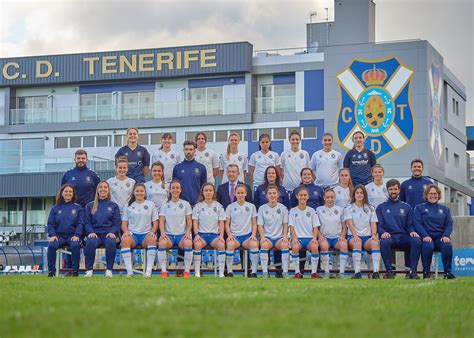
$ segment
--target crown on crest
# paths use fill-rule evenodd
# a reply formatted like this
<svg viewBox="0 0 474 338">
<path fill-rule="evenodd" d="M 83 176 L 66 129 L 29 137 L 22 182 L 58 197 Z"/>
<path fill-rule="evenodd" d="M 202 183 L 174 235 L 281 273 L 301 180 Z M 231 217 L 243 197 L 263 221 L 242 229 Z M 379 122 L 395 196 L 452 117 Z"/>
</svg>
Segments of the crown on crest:
<svg viewBox="0 0 474 338">
<path fill-rule="evenodd" d="M 374 85 L 381 85 L 385 80 L 387 76 L 387 74 L 385 70 L 376 68 L 375 64 L 374 64 L 372 69 L 367 69 L 367 70 L 363 72 L 362 77 L 363 80 L 367 86 Z"/>
</svg>

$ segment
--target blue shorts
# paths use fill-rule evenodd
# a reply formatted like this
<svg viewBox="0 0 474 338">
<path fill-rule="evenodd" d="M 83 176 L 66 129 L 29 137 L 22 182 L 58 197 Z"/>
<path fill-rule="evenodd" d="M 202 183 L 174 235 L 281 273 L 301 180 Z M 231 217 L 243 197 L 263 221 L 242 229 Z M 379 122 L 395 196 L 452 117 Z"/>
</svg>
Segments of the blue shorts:
<svg viewBox="0 0 474 338">
<path fill-rule="evenodd" d="M 298 238 L 298 240 L 300 243 L 302 247 L 302 249 L 308 249 L 308 246 L 313 239 L 314 238 Z"/>
<path fill-rule="evenodd" d="M 272 243 L 272 247 L 276 247 L 275 246 L 277 242 L 278 241 L 283 238 L 274 238 L 276 239 L 268 238 L 267 236 L 266 240 L 267 239 Z"/>
<path fill-rule="evenodd" d="M 178 245 L 180 243 L 184 236 L 184 234 L 180 235 L 176 235 L 166 234 L 166 235 L 169 239 L 173 246 Z"/>
<path fill-rule="evenodd" d="M 339 240 L 339 236 L 338 238 L 326 238 L 329 244 L 329 249 L 335 249 L 335 247 Z"/>
<path fill-rule="evenodd" d="M 206 242 L 206 245 L 211 245 L 212 241 L 219 237 L 219 234 L 211 233 L 203 233 L 199 232 L 199 236 Z"/>
<path fill-rule="evenodd" d="M 251 237 L 251 233 L 249 233 L 247 234 L 238 236 L 234 236 L 235 240 L 238 241 L 241 246 L 242 246 L 245 241 Z"/>
<path fill-rule="evenodd" d="M 362 244 L 362 249 L 364 249 L 365 243 L 372 237 L 370 236 L 359 236 L 360 240 L 361 238 Z M 347 235 L 346 238 L 348 242 L 354 237 L 351 235 Z"/>
<path fill-rule="evenodd" d="M 132 233 L 132 238 L 136 246 L 137 245 L 142 245 L 143 242 L 147 234 L 148 233 L 140 234 Z"/>
</svg>

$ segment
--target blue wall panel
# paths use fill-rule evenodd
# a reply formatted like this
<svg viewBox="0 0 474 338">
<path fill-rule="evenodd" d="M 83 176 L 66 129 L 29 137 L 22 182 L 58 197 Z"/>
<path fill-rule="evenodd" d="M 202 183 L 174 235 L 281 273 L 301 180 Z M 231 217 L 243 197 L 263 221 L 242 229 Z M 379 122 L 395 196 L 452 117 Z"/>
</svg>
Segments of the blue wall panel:
<svg viewBox="0 0 474 338">
<path fill-rule="evenodd" d="M 324 70 L 314 70 L 312 71 L 304 71 L 304 111 L 311 111 L 324 110 Z"/>
<path fill-rule="evenodd" d="M 273 84 L 294 84 L 295 82 L 295 73 L 291 73 L 289 74 L 279 74 L 273 75 Z"/>
</svg>

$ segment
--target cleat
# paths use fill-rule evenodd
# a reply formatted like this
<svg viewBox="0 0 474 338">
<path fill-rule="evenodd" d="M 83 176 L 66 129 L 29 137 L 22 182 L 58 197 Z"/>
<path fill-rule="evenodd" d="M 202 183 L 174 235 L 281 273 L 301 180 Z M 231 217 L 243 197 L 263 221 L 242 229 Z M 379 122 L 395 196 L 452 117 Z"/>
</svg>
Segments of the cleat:
<svg viewBox="0 0 474 338">
<path fill-rule="evenodd" d="M 362 277 L 361 272 L 357 272 L 356 274 L 355 272 L 351 278 L 352 279 L 362 279 Z"/>
<path fill-rule="evenodd" d="M 318 279 L 322 277 L 316 272 L 311 274 L 311 279 Z"/>
<path fill-rule="evenodd" d="M 384 275 L 384 279 L 394 279 L 395 277 L 395 273 L 394 275 L 393 271 L 386 271 Z"/>
<path fill-rule="evenodd" d="M 142 276 L 146 278 L 151 278 L 152 272 L 150 271 L 146 271 L 144 275 Z"/>
<path fill-rule="evenodd" d="M 444 275 L 444 279 L 455 279 L 456 277 L 455 275 L 450 272 L 449 272 Z"/>
<path fill-rule="evenodd" d="M 325 272 L 324 275 L 324 277 L 322 278 L 329 279 L 331 278 L 331 274 L 329 272 Z"/>
<path fill-rule="evenodd" d="M 249 276 L 249 278 L 257 278 L 257 274 L 255 273 L 250 273 Z"/>
<path fill-rule="evenodd" d="M 283 272 L 281 276 L 281 278 L 288 279 L 289 277 L 289 276 L 288 272 Z"/>
<path fill-rule="evenodd" d="M 329 276 L 330 279 L 334 279 L 337 278 L 337 274 L 335 273 L 330 273 Z"/>
<path fill-rule="evenodd" d="M 74 277 L 79 277 L 79 273 L 77 272 L 73 272 L 71 276 Z"/>
<path fill-rule="evenodd" d="M 338 279 L 345 279 L 345 275 L 342 273 L 337 273 L 335 278 Z"/>
<path fill-rule="evenodd" d="M 48 277 L 55 277 L 55 272 L 51 271 L 48 273 Z"/>
<path fill-rule="evenodd" d="M 183 270 L 177 270 L 175 274 L 175 277 L 183 277 L 184 273 Z"/>
<path fill-rule="evenodd" d="M 267 279 L 269 278 L 269 273 L 267 272 L 263 272 L 262 274 L 262 278 Z"/>
<path fill-rule="evenodd" d="M 227 277 L 231 278 L 235 276 L 234 275 L 233 272 L 228 272 L 226 276 Z"/>
<path fill-rule="evenodd" d="M 295 273 L 293 278 L 298 279 L 302 279 L 303 277 L 304 276 L 300 273 Z"/>
<path fill-rule="evenodd" d="M 112 270 L 106 270 L 105 273 L 105 277 L 110 278 L 114 277 L 113 276 Z"/>
<path fill-rule="evenodd" d="M 405 279 L 410 279 L 410 276 L 411 272 L 409 271 L 408 270 L 405 274 Z"/>
<path fill-rule="evenodd" d="M 414 272 L 410 272 L 409 279 L 416 279 L 414 280 L 419 279 L 421 278 L 417 275 L 417 273 L 413 271 Z"/>
<path fill-rule="evenodd" d="M 133 277 L 134 273 L 131 271 L 132 272 L 127 272 L 127 273 L 126 277 L 129 278 Z"/>
<path fill-rule="evenodd" d="M 429 272 L 424 272 L 423 275 L 423 279 L 430 279 L 431 277 L 431 273 Z"/>
<path fill-rule="evenodd" d="M 283 278 L 283 275 L 281 271 L 277 271 L 275 275 L 275 278 Z"/>
<path fill-rule="evenodd" d="M 379 272 L 373 272 L 372 275 L 372 279 L 380 279 L 380 275 Z"/>
<path fill-rule="evenodd" d="M 86 278 L 91 278 L 93 275 L 93 270 L 87 270 L 84 276 Z"/>
<path fill-rule="evenodd" d="M 368 272 L 367 277 L 369 278 L 367 279 L 372 279 L 373 277 L 373 272 Z"/>
<path fill-rule="evenodd" d="M 161 277 L 164 278 L 168 278 L 168 272 L 166 271 L 162 271 L 161 273 Z"/>
<path fill-rule="evenodd" d="M 190 277 L 190 273 L 188 272 L 184 272 L 183 274 L 183 278 L 189 278 Z"/>
<path fill-rule="evenodd" d="M 197 278 L 201 278 L 201 274 L 199 273 L 195 273 L 195 277 Z M 219 275 L 219 277 L 220 277 L 220 276 Z"/>
<path fill-rule="evenodd" d="M 217 277 L 221 278 L 225 278 L 225 276 L 226 275 L 222 274 Z"/>
</svg>

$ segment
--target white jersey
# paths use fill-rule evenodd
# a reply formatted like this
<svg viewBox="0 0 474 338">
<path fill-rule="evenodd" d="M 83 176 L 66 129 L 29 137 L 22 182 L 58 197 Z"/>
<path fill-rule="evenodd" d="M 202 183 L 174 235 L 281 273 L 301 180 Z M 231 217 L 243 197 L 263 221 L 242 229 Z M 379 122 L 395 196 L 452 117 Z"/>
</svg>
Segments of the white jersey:
<svg viewBox="0 0 474 338">
<path fill-rule="evenodd" d="M 281 156 L 281 168 L 283 169 L 284 173 L 283 183 L 282 184 L 285 189 L 290 192 L 300 186 L 301 182 L 301 170 L 306 167 L 309 167 L 310 163 L 309 156 L 308 152 L 304 150 L 300 150 L 295 152 L 290 149 L 283 152 Z"/>
<path fill-rule="evenodd" d="M 227 166 L 230 164 L 236 164 L 239 168 L 239 174 L 238 181 L 244 182 L 244 171 L 248 171 L 248 161 L 247 154 L 239 151 L 238 153 L 234 154 L 230 154 L 228 161 L 227 154 L 221 154 L 219 161 L 219 169 L 224 171 L 223 175 L 222 184 L 226 183 L 228 181 L 227 174 Z"/>
<path fill-rule="evenodd" d="M 123 180 L 121 180 L 116 177 L 110 177 L 107 181 L 110 187 L 111 200 L 117 204 L 119 208 L 121 215 L 123 215 L 123 210 L 126 205 L 128 205 L 129 200 L 132 195 L 135 182 L 132 178 L 127 177 Z"/>
<path fill-rule="evenodd" d="M 261 206 L 258 211 L 257 220 L 257 224 L 263 227 L 265 236 L 271 239 L 283 238 L 283 223 L 288 223 L 288 210 L 283 204 L 279 203 L 273 208 L 271 208 L 268 203 Z"/>
<path fill-rule="evenodd" d="M 248 202 L 245 202 L 242 206 L 236 201 L 229 205 L 226 209 L 226 215 L 227 219 L 230 219 L 230 229 L 231 233 L 235 236 L 239 236 L 246 235 L 252 232 L 252 219 L 257 217 L 257 213 L 255 205 Z"/>
<path fill-rule="evenodd" d="M 339 185 L 333 188 L 333 189 L 335 193 L 335 205 L 344 208 L 349 204 L 351 203 L 350 191 L 349 187 L 345 188 L 344 188 Z"/>
<path fill-rule="evenodd" d="M 371 236 L 371 222 L 378 222 L 375 210 L 371 205 L 365 205 L 364 207 L 360 207 L 353 203 L 347 206 L 344 210 L 344 220 L 351 219 L 356 230 L 358 236 Z M 348 229 L 348 234 L 352 235 L 350 229 Z"/>
<path fill-rule="evenodd" d="M 266 168 L 270 166 L 280 166 L 280 158 L 279 154 L 273 151 L 269 151 L 265 154 L 259 150 L 251 155 L 248 165 L 254 167 L 253 180 L 253 186 L 257 187 L 264 182 L 264 176 Z"/>
<path fill-rule="evenodd" d="M 212 150 L 210 149 L 206 149 L 203 151 L 196 150 L 195 156 L 195 160 L 199 163 L 203 164 L 206 168 L 207 176 L 207 182 L 209 182 L 213 184 L 215 183 L 215 179 L 213 173 L 213 169 L 219 168 L 219 162 L 217 154 Z"/>
<path fill-rule="evenodd" d="M 192 209 L 190 205 L 187 201 L 181 199 L 176 202 L 171 201 L 171 200 L 164 203 L 160 211 L 160 216 L 165 216 L 165 233 L 172 235 L 181 235 L 185 234 L 187 224 L 186 219 L 188 215 L 192 215 Z"/>
<path fill-rule="evenodd" d="M 327 238 L 331 239 L 340 237 L 342 233 L 343 228 L 342 223 L 344 219 L 344 208 L 334 205 L 331 209 L 325 206 L 321 206 L 316 209 L 316 212 L 319 218 L 320 224 L 320 230 L 321 234 Z"/>
<path fill-rule="evenodd" d="M 196 204 L 193 209 L 192 216 L 192 220 L 198 220 L 198 231 L 204 233 L 212 233 L 219 234 L 220 227 L 219 226 L 219 221 L 226 221 L 226 216 L 225 211 L 223 207 L 219 202 L 215 201 L 209 206 L 206 202 L 203 201 Z"/>
<path fill-rule="evenodd" d="M 333 187 L 338 184 L 339 176 L 339 171 L 343 166 L 343 159 L 342 154 L 335 150 L 331 150 L 330 152 L 326 152 L 321 149 L 314 153 L 311 159 L 311 167 L 316 173 L 316 177 L 315 184 L 324 187 Z"/>
<path fill-rule="evenodd" d="M 158 211 L 156 207 L 152 201 L 145 201 L 141 203 L 134 202 L 129 206 L 124 207 L 122 221 L 128 221 L 128 230 L 133 233 L 139 234 L 143 234 L 148 232 L 152 230 L 152 222 L 158 220 Z"/>
<path fill-rule="evenodd" d="M 147 196 L 147 200 L 153 201 L 159 212 L 161 209 L 162 204 L 168 199 L 168 188 L 166 184 L 164 188 L 162 187 L 162 183 L 156 183 L 151 180 L 145 183 L 145 184 Z"/>
<path fill-rule="evenodd" d="M 313 229 L 316 227 L 320 227 L 319 219 L 314 209 L 307 206 L 303 211 L 298 207 L 292 208 L 289 213 L 289 226 L 293 226 L 296 234 L 297 238 L 313 238 Z"/>
<path fill-rule="evenodd" d="M 371 182 L 365 186 L 368 194 L 368 198 L 369 204 L 373 206 L 376 209 L 379 205 L 387 200 L 389 196 L 386 187 L 385 183 L 384 181 L 382 185 L 378 186 L 373 182 Z"/>
<path fill-rule="evenodd" d="M 152 163 L 159 162 L 163 163 L 164 169 L 164 175 L 165 181 L 168 185 L 172 181 L 172 177 L 173 169 L 175 165 L 181 162 L 181 158 L 178 152 L 171 149 L 169 152 L 166 152 L 162 149 L 158 149 L 152 156 Z"/>
</svg>

